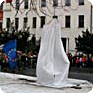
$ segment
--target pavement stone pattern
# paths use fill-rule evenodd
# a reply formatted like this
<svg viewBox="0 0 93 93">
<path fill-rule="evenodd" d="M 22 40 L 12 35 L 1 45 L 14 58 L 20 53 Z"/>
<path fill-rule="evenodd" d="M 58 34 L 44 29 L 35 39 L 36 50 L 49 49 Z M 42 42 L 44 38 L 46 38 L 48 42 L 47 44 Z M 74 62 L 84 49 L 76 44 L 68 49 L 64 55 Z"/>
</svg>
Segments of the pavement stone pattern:
<svg viewBox="0 0 93 93">
<path fill-rule="evenodd" d="M 81 89 L 69 88 L 59 88 L 61 89 L 50 88 L 39 86 L 35 86 L 30 84 L 30 82 L 24 80 L 20 80 L 16 78 L 5 77 L 4 75 L 0 75 L 0 87 L 3 92 L 4 90 L 4 93 L 87 93 L 92 90 L 93 85 L 91 83 L 85 84 L 80 85 L 80 87 L 83 87 Z"/>
</svg>

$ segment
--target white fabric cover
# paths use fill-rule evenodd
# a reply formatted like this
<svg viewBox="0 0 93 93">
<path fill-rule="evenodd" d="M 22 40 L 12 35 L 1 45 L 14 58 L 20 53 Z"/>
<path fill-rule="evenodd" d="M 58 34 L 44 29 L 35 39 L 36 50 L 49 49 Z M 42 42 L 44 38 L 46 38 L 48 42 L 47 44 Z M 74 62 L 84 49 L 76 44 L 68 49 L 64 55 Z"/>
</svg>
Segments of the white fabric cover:
<svg viewBox="0 0 93 93">
<path fill-rule="evenodd" d="M 57 20 L 58 19 L 54 19 L 47 25 L 45 25 L 42 31 L 41 38 L 41 44 L 39 54 L 38 56 L 37 67 L 36 71 L 37 75 L 37 82 L 42 85 L 55 86 L 59 86 L 63 85 L 61 86 L 65 85 L 68 78 L 69 65 L 69 61 L 65 52 L 63 46 L 61 38 L 61 27 Z"/>
</svg>

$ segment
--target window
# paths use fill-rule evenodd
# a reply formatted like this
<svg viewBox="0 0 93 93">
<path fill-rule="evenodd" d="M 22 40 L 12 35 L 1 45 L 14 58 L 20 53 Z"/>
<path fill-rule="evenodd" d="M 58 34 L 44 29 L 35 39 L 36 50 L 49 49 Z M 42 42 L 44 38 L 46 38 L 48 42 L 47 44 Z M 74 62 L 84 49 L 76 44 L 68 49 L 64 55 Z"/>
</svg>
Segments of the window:
<svg viewBox="0 0 93 93">
<path fill-rule="evenodd" d="M 19 0 L 16 0 L 16 9 L 19 9 L 19 4 L 20 6 Z"/>
<path fill-rule="evenodd" d="M 0 21 L 0 33 L 2 30 L 2 23 Z"/>
<path fill-rule="evenodd" d="M 46 7 L 46 0 L 41 0 L 41 7 Z"/>
<path fill-rule="evenodd" d="M 0 10 L 4 9 L 3 8 L 3 3 L 0 3 Z"/>
<path fill-rule="evenodd" d="M 58 16 L 54 16 L 52 17 L 58 19 Z"/>
<path fill-rule="evenodd" d="M 66 28 L 70 28 L 70 16 L 65 16 L 65 26 Z"/>
<path fill-rule="evenodd" d="M 71 4 L 71 0 L 66 0 L 65 3 L 66 6 L 70 6 Z"/>
<path fill-rule="evenodd" d="M 42 16 L 41 19 L 41 27 L 42 29 L 44 24 L 45 26 L 45 16 Z"/>
<path fill-rule="evenodd" d="M 7 20 L 6 26 L 8 30 L 10 27 L 10 18 L 7 18 L 6 22 Z"/>
<path fill-rule="evenodd" d="M 84 5 L 84 0 L 79 0 L 79 5 Z"/>
<path fill-rule="evenodd" d="M 53 6 L 58 6 L 58 0 L 53 0 Z"/>
<path fill-rule="evenodd" d="M 18 30 L 19 22 L 19 18 L 15 18 L 15 29 Z"/>
<path fill-rule="evenodd" d="M 24 3 L 25 1 L 24 8 L 27 9 L 28 9 L 29 1 L 30 0 L 25 0 Z"/>
<path fill-rule="evenodd" d="M 84 28 L 84 15 L 79 15 L 79 28 Z"/>
<path fill-rule="evenodd" d="M 36 17 L 33 17 L 33 26 L 31 27 L 36 28 Z"/>
<path fill-rule="evenodd" d="M 28 18 L 26 16 L 24 19 L 24 23 L 23 27 L 26 28 L 27 26 Z"/>
</svg>

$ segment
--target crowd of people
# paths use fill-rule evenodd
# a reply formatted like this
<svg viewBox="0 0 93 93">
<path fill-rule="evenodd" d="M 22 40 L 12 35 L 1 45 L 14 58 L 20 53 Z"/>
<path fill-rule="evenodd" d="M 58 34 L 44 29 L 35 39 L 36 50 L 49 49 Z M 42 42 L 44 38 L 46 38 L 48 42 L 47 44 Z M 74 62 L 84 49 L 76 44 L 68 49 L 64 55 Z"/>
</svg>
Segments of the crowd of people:
<svg viewBox="0 0 93 93">
<path fill-rule="evenodd" d="M 33 51 L 29 50 L 25 53 L 22 53 L 22 51 L 17 51 L 17 65 L 15 69 L 13 70 L 17 70 L 22 72 L 24 69 L 30 68 L 35 69 L 36 68 L 37 60 L 38 55 L 36 54 L 38 54 L 37 51 L 31 52 Z M 80 54 L 72 56 L 72 55 L 73 54 L 69 53 L 67 55 L 70 62 L 70 67 L 73 67 L 71 66 L 76 67 L 81 67 L 79 68 L 85 67 L 89 67 L 89 68 L 93 67 L 93 55 L 91 54 L 87 55 L 83 54 Z M 0 53 L 0 71 L 7 71 L 7 72 L 11 71 L 9 68 L 9 64 L 7 58 L 7 54 L 6 56 L 3 50 L 1 50 Z"/>
<path fill-rule="evenodd" d="M 29 50 L 25 53 L 22 53 L 22 51 L 17 51 L 17 64 L 16 68 L 15 68 L 11 70 L 9 67 L 9 63 L 7 59 L 7 54 L 6 56 L 3 50 L 1 51 L 0 52 L 0 65 L 1 71 L 11 72 L 12 71 L 16 71 L 14 70 L 21 72 L 23 72 L 24 69 L 31 68 L 36 68 L 37 56 L 37 52 L 35 51 L 33 52 Z"/>
<path fill-rule="evenodd" d="M 89 67 L 89 68 L 93 67 L 93 55 L 91 54 L 86 54 L 88 55 L 84 54 L 80 54 L 72 56 L 72 55 L 73 54 L 69 53 L 67 55 L 70 62 L 70 66 L 78 67 L 82 67 L 80 68 L 85 67 Z"/>
</svg>

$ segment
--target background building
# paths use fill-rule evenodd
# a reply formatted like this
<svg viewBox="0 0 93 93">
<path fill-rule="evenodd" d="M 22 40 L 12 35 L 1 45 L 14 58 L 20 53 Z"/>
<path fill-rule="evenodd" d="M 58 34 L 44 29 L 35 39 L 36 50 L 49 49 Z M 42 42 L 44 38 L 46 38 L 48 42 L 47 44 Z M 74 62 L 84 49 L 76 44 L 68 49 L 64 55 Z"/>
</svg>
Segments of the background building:
<svg viewBox="0 0 93 93">
<path fill-rule="evenodd" d="M 3 20 L 3 4 L 4 2 L 9 3 L 13 0 L 5 0 L 7 1 L 3 0 L 0 0 L 0 34 L 2 32 L 2 28 Z"/>
<path fill-rule="evenodd" d="M 0 6 L 0 33 L 2 33 L 3 20 L 3 5 L 4 1 L 3 1 Z"/>
<path fill-rule="evenodd" d="M 23 0 L 6 0 L 5 4 L 4 2 L 3 13 L 3 28 L 9 28 L 10 24 L 9 25 L 10 21 L 14 23 L 16 30 L 19 30 L 23 28 L 24 27 L 30 26 L 30 33 L 35 34 L 37 40 L 39 39 L 41 35 L 41 31 L 43 27 L 44 24 L 48 24 L 53 18 L 54 12 L 56 17 L 57 18 L 61 25 L 62 30 L 62 34 L 61 34 L 64 46 L 65 49 L 67 53 L 69 52 L 74 53 L 75 51 L 75 38 L 82 34 L 82 31 L 85 31 L 87 28 L 91 33 L 93 29 L 93 13 L 92 15 L 93 11 L 92 4 L 87 0 L 34 0 L 33 4 L 32 2 L 31 4 L 31 0 L 24 0 L 24 2 L 21 1 Z M 54 11 L 55 9 L 55 12 Z"/>
</svg>

